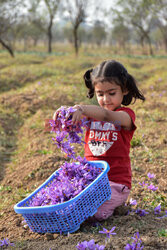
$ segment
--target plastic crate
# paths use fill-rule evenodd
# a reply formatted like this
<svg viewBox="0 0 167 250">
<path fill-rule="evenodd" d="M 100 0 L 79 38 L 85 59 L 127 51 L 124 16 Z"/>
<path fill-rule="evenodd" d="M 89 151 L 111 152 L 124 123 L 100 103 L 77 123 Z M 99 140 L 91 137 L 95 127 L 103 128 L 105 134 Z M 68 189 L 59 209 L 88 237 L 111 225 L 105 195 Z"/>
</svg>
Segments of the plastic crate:
<svg viewBox="0 0 167 250">
<path fill-rule="evenodd" d="M 109 170 L 109 166 L 107 162 L 103 161 L 89 161 L 89 163 L 95 165 L 95 167 L 101 168 L 103 170 L 98 177 L 89 185 L 81 192 L 75 197 L 70 200 L 60 204 L 44 206 L 29 207 L 29 202 L 36 194 L 40 189 L 50 185 L 59 169 L 52 174 L 42 185 L 26 198 L 15 205 L 14 208 L 15 212 L 21 214 L 30 228 L 33 232 L 42 233 L 63 233 L 65 234 L 74 232 L 80 228 L 81 223 L 91 216 L 95 214 L 99 206 L 103 204 L 107 200 L 111 199 L 111 190 L 107 174 Z"/>
</svg>

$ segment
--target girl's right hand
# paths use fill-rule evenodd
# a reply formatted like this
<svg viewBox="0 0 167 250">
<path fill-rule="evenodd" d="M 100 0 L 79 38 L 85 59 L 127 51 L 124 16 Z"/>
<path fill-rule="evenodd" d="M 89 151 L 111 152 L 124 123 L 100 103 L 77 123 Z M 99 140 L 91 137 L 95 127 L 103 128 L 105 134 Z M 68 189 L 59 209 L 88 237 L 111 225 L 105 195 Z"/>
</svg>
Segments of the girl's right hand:
<svg viewBox="0 0 167 250">
<path fill-rule="evenodd" d="M 53 115 L 53 120 L 56 121 L 57 119 L 58 113 L 59 115 L 59 109 L 60 111 L 62 107 L 61 105 L 61 107 L 57 109 Z M 67 106 L 63 106 L 65 108 L 67 108 Z"/>
</svg>

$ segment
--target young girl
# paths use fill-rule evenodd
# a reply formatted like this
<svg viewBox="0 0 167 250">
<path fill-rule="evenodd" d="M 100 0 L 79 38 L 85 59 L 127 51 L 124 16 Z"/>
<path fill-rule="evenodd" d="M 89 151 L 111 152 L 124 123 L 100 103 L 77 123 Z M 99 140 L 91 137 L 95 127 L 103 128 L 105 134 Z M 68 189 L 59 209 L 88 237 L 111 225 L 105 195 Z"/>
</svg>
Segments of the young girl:
<svg viewBox="0 0 167 250">
<path fill-rule="evenodd" d="M 99 106 L 95 105 L 75 105 L 76 110 L 73 114 L 72 121 L 73 119 L 74 124 L 80 121 L 83 115 L 87 117 L 90 121 L 90 127 L 86 129 L 85 142 L 85 156 L 88 161 L 99 160 L 103 160 L 109 163 L 110 169 L 108 175 L 112 192 L 111 199 L 102 204 L 94 216 L 98 220 L 102 220 L 106 219 L 113 214 L 115 208 L 125 203 L 130 192 L 131 186 L 131 167 L 129 154 L 130 148 L 130 142 L 136 129 L 135 122 L 135 114 L 133 110 L 121 105 L 128 106 L 133 100 L 140 99 L 144 101 L 145 99 L 141 92 L 137 88 L 135 80 L 127 71 L 125 67 L 120 63 L 113 60 L 105 61 L 93 69 L 87 71 L 84 76 L 85 84 L 88 89 L 88 98 L 92 98 L 95 93 Z"/>
</svg>

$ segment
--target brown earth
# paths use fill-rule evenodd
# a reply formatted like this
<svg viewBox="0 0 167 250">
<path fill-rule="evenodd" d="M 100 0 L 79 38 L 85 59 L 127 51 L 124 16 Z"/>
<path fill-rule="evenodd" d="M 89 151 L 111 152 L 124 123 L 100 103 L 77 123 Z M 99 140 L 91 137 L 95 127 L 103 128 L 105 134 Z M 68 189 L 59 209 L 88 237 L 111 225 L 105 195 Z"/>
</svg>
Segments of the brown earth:
<svg viewBox="0 0 167 250">
<path fill-rule="evenodd" d="M 157 232 L 163 228 L 165 229 L 167 218 L 161 219 L 157 219 L 153 212 L 148 215 L 141 217 L 133 213 L 128 215 L 124 215 L 127 211 L 127 207 L 123 207 L 123 212 L 118 208 L 114 216 L 103 222 L 98 223 L 84 222 L 78 231 L 68 236 L 56 234 L 48 234 L 40 235 L 32 232 L 29 228 L 24 225 L 22 216 L 15 213 L 13 207 L 13 201 L 12 204 L 5 208 L 1 214 L 0 238 L 8 238 L 15 243 L 15 249 L 74 249 L 78 242 L 94 239 L 97 244 L 104 244 L 105 240 L 104 235 L 99 234 L 98 231 L 103 227 L 110 229 L 115 226 L 117 235 L 112 237 L 111 242 L 106 244 L 106 249 L 123 249 L 135 232 L 139 231 L 145 248 L 143 249 L 167 249 L 167 237 L 159 237 Z M 1 192 L 2 195 L 13 195 L 14 191 L 25 187 L 29 190 L 37 187 L 45 181 L 66 159 L 54 153 L 52 156 L 36 154 L 26 159 L 26 152 L 19 156 L 19 161 L 13 172 L 10 168 L 6 169 L 5 175 L 1 183 L 2 186 L 11 186 L 10 190 Z M 166 196 L 166 161 L 162 167 L 155 168 L 155 166 L 161 159 L 161 155 L 154 162 L 150 164 L 150 159 L 147 157 L 141 161 L 137 159 L 135 165 L 139 168 L 133 169 L 134 181 L 137 185 L 138 180 L 143 178 L 146 172 L 154 172 L 156 175 L 156 181 L 159 186 L 159 194 L 162 193 Z M 136 186 L 133 191 L 131 196 L 142 202 L 141 190 L 140 186 Z M 136 150 L 140 151 L 144 149 L 142 145 L 132 148 L 132 155 L 136 155 Z M 162 131 L 164 118 L 157 121 L 159 125 L 157 130 Z M 154 140 L 156 140 L 156 133 L 154 136 L 150 133 L 152 139 L 147 138 L 155 149 Z M 24 132 L 27 133 L 30 138 L 36 137 L 36 131 L 27 131 Z M 37 144 L 30 144 L 30 148 L 38 148 Z M 159 146 L 163 149 L 166 144 L 166 140 Z M 46 132 L 41 132 L 40 137 L 46 136 Z"/>
<path fill-rule="evenodd" d="M 0 187 L 4 187 L 0 190 L 1 198 L 7 199 L 7 206 L 2 207 L 0 211 L 0 239 L 7 238 L 16 245 L 13 249 L 39 249 L 44 250 L 48 249 L 57 250 L 74 249 L 78 242 L 94 239 L 97 244 L 105 244 L 105 236 L 97 232 L 104 227 L 110 230 L 113 226 L 116 226 L 116 233 L 106 245 L 106 249 L 123 249 L 135 232 L 139 232 L 145 249 L 167 249 L 167 236 L 163 230 L 167 230 L 167 217 L 159 220 L 154 213 L 152 208 L 161 203 L 163 210 L 162 215 L 167 208 L 167 203 L 166 199 L 167 193 L 167 171 L 166 167 L 167 163 L 166 147 L 167 141 L 165 134 L 166 130 L 166 118 L 165 114 L 167 107 L 163 101 L 156 101 L 150 97 L 144 105 L 144 112 L 140 105 L 135 108 L 138 115 L 136 123 L 139 129 L 143 130 L 143 139 L 138 141 L 134 141 L 131 152 L 133 179 L 133 185 L 130 198 L 138 200 L 138 206 L 148 210 L 149 214 L 142 217 L 134 213 L 127 214 L 127 210 L 130 206 L 118 208 L 113 216 L 105 221 L 97 223 L 89 222 L 84 222 L 78 231 L 67 236 L 58 234 L 44 234 L 42 235 L 34 233 L 23 223 L 23 217 L 15 213 L 13 208 L 16 203 L 30 193 L 40 185 L 67 159 L 62 156 L 49 141 L 49 134 L 42 129 L 36 128 L 31 129 L 24 121 L 33 114 L 35 120 L 38 115 L 44 120 L 46 113 L 40 110 L 42 106 L 48 105 L 52 112 L 58 106 L 53 104 L 56 100 L 60 107 L 65 102 L 70 105 L 74 104 L 66 97 L 60 94 L 59 99 L 54 99 L 54 92 L 51 97 L 44 100 L 39 97 L 36 93 L 29 92 L 15 96 L 10 96 L 5 94 L 0 98 L 0 102 L 6 109 L 13 108 L 15 112 L 20 118 L 20 123 L 16 124 L 14 117 L 10 116 L 4 118 L 0 116 L 0 124 L 5 127 L 7 133 L 15 141 L 12 147 L 5 146 L 9 153 L 9 157 L 13 158 L 13 153 L 17 148 L 17 141 L 23 137 L 28 138 L 30 142 L 25 149 L 18 153 L 16 162 L 13 167 L 1 157 L 1 178 Z M 158 186 L 158 190 L 153 194 L 142 189 L 138 183 L 144 180 L 148 172 L 154 173 L 157 176 L 153 183 Z M 42 154 L 40 153 L 44 146 L 54 152 L 51 154 Z M 146 131 L 142 128 L 148 127 Z M 17 135 L 14 133 L 17 129 Z M 161 112 L 157 114 L 157 110 Z M 23 112 L 25 116 L 21 116 Z M 150 94 L 149 89 L 147 94 Z"/>
</svg>

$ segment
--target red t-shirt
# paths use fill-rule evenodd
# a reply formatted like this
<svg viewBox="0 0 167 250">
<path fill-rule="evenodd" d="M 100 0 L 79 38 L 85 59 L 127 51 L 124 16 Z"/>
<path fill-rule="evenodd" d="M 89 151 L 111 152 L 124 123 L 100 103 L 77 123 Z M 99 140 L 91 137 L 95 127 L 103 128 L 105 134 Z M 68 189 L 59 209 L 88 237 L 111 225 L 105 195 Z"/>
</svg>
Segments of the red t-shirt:
<svg viewBox="0 0 167 250">
<path fill-rule="evenodd" d="M 126 130 L 120 126 L 119 122 L 113 122 L 115 123 L 92 120 L 90 120 L 90 126 L 87 128 L 85 136 L 85 155 L 86 159 L 90 161 L 97 160 L 102 160 L 106 161 L 110 165 L 110 169 L 108 173 L 109 180 L 118 183 L 123 184 L 131 188 L 131 166 L 129 154 L 130 150 L 130 142 L 133 136 L 134 132 L 136 128 L 135 123 L 135 113 L 130 108 L 122 107 L 114 111 L 116 112 L 121 110 L 128 113 L 132 120 L 133 125 L 132 130 Z"/>
</svg>

